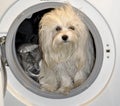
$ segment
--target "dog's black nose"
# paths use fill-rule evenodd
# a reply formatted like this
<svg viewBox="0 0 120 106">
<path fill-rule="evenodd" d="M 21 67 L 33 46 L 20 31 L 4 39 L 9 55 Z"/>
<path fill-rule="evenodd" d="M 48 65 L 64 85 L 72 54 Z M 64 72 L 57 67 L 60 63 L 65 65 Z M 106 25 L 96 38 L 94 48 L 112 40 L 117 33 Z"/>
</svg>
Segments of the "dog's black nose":
<svg viewBox="0 0 120 106">
<path fill-rule="evenodd" d="M 67 35 L 63 35 L 62 38 L 62 40 L 67 41 L 68 37 Z"/>
</svg>

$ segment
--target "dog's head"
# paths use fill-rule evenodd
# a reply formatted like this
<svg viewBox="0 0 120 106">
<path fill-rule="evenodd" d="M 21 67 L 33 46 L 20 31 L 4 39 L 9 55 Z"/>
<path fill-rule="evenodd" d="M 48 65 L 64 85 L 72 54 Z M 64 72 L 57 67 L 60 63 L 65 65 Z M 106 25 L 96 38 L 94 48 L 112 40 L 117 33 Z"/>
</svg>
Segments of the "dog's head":
<svg viewBox="0 0 120 106">
<path fill-rule="evenodd" d="M 82 46 L 78 48 L 81 48 L 83 46 L 86 39 L 86 29 L 84 24 L 71 6 L 67 4 L 61 7 L 55 9 L 50 12 L 45 14 L 42 18 L 39 25 L 39 34 L 40 40 L 39 40 L 42 47 L 43 53 L 46 51 L 47 53 L 51 52 L 55 52 L 60 54 L 64 53 L 64 57 L 68 57 L 68 56 L 72 55 L 72 54 L 75 50 L 76 49 L 81 45 Z"/>
</svg>

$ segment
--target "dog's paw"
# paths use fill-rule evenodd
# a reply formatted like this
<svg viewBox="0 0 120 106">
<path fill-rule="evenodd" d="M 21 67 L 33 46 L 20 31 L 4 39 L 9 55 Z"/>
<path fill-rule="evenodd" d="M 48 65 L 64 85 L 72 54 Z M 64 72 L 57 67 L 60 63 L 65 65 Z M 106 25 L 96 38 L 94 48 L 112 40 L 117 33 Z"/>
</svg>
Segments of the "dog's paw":
<svg viewBox="0 0 120 106">
<path fill-rule="evenodd" d="M 76 81 L 74 81 L 74 88 L 78 87 L 79 86 L 84 82 L 80 80 L 80 79 Z"/>
<path fill-rule="evenodd" d="M 78 71 L 80 72 L 77 72 L 74 78 L 74 88 L 75 88 L 81 85 L 87 78 L 86 74 L 84 72 Z"/>
<path fill-rule="evenodd" d="M 41 82 L 40 85 L 40 89 L 43 91 L 47 91 L 52 92 L 56 91 L 57 88 L 54 86 L 53 85 Z"/>
<path fill-rule="evenodd" d="M 57 83 L 55 82 L 52 83 L 52 81 L 44 78 L 43 78 L 39 81 L 40 85 L 40 89 L 43 91 L 48 91 L 53 92 L 57 90 Z"/>
<path fill-rule="evenodd" d="M 60 93 L 65 94 L 63 95 L 68 95 L 70 92 L 72 88 L 70 87 L 62 87 L 58 89 L 57 92 Z"/>
</svg>

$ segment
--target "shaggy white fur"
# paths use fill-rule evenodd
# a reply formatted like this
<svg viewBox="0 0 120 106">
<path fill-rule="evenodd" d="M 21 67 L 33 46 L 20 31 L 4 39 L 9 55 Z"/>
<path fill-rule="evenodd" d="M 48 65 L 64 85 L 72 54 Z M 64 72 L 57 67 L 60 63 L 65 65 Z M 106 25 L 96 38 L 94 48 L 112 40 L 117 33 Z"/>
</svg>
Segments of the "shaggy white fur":
<svg viewBox="0 0 120 106">
<path fill-rule="evenodd" d="M 90 73 L 93 66 L 94 60 L 94 55 L 93 46 L 88 29 L 80 18 L 80 16 L 78 16 L 74 10 L 71 5 L 66 4 L 66 5 L 56 8 L 50 12 L 46 13 L 42 18 L 39 24 L 39 46 L 41 47 L 43 54 L 43 58 L 40 62 L 40 71 L 41 71 L 39 76 L 40 88 L 45 91 L 57 92 L 65 94 L 68 94 L 73 88 L 77 87 L 83 83 L 88 77 Z"/>
</svg>

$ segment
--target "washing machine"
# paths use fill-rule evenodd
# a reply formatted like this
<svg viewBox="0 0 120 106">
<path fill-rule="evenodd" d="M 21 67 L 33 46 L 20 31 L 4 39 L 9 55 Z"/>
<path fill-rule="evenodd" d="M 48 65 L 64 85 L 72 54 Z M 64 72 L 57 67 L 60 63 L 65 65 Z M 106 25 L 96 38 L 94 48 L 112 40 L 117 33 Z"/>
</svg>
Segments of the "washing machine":
<svg viewBox="0 0 120 106">
<path fill-rule="evenodd" d="M 118 0 L 60 0 L 10 0 L 8 1 L 0 0 L 0 84 L 0 106 L 8 105 L 13 106 L 26 106 L 24 105 L 33 106 L 68 106 L 119 106 L 120 104 L 119 97 L 120 99 L 120 70 L 120 40 L 120 13 L 119 15 L 120 7 L 120 1 Z M 41 14 L 45 13 L 50 10 L 62 5 L 68 1 L 76 11 L 77 13 L 81 15 L 92 36 L 94 42 L 95 54 L 95 62 L 91 73 L 87 80 L 81 85 L 75 89 L 74 89 L 67 95 L 58 94 L 47 92 L 42 92 L 39 88 L 38 83 L 26 75 L 19 61 L 16 50 L 16 39 L 19 39 L 18 35 L 16 34 L 19 27 L 26 19 L 30 19 L 38 13 Z"/>
</svg>

